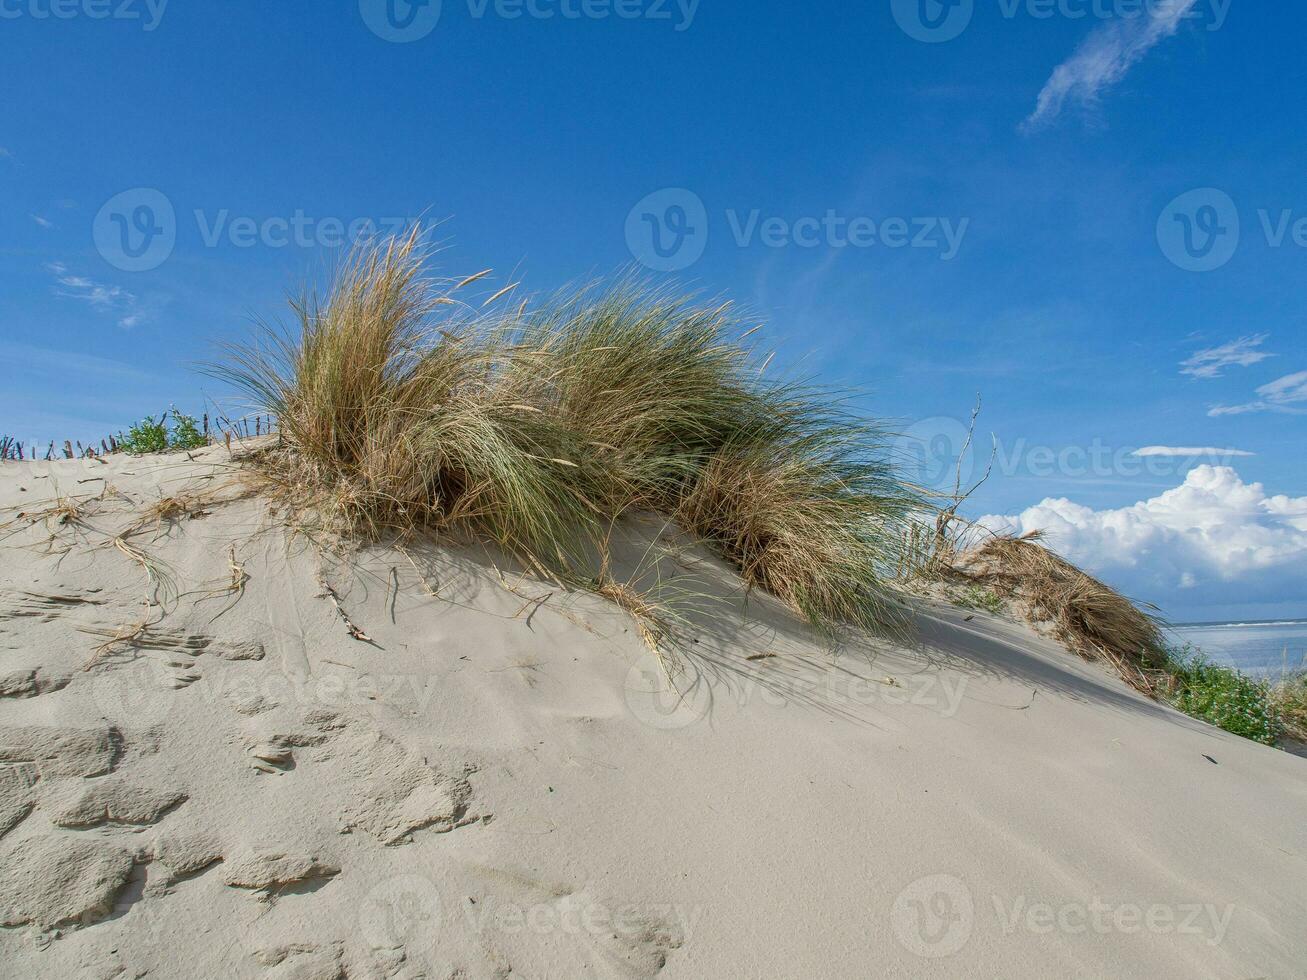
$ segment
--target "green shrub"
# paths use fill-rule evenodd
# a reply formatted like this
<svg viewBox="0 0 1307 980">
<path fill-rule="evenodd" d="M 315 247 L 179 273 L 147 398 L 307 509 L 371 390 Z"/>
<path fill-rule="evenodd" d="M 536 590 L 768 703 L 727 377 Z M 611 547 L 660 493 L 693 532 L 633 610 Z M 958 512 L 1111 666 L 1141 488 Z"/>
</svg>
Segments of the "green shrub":
<svg viewBox="0 0 1307 980">
<path fill-rule="evenodd" d="M 177 450 L 197 448 L 206 444 L 206 440 L 200 430 L 196 419 L 172 409 L 170 413 L 166 412 L 156 421 L 153 416 L 149 416 L 130 428 L 126 435 L 120 436 L 118 446 L 121 451 L 135 455 L 159 453 L 172 449 Z M 169 413 L 173 419 L 171 431 L 168 424 Z"/>
<path fill-rule="evenodd" d="M 995 615 L 1001 613 L 1004 607 L 1004 600 L 996 593 L 990 589 L 977 585 L 970 585 L 955 595 L 954 603 L 963 608 L 984 611 Z"/>
<path fill-rule="evenodd" d="M 1214 663 L 1187 644 L 1183 649 L 1172 653 L 1169 668 L 1175 685 L 1170 698 L 1173 705 L 1185 713 L 1210 723 L 1226 731 L 1265 744 L 1274 744 L 1282 732 L 1282 725 L 1272 699 L 1272 692 L 1268 683 L 1250 678 L 1234 668 Z"/>
<path fill-rule="evenodd" d="M 168 431 L 164 420 L 155 420 L 153 416 L 148 416 L 142 421 L 131 427 L 126 435 L 119 439 L 119 447 L 122 451 L 135 455 L 163 452 L 168 448 Z"/>
<path fill-rule="evenodd" d="M 174 420 L 173 429 L 169 439 L 169 448 L 182 450 L 198 448 L 206 445 L 207 441 L 201 431 L 195 418 L 173 409 L 172 414 Z"/>
</svg>

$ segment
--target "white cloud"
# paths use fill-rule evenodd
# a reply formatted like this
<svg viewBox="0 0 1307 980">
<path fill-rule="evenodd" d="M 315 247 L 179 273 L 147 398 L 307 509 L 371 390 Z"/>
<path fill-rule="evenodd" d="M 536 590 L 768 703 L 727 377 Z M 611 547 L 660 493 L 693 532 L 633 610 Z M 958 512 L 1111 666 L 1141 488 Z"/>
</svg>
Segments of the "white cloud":
<svg viewBox="0 0 1307 980">
<path fill-rule="evenodd" d="M 115 316 L 119 326 L 130 329 L 142 322 L 145 313 L 135 294 L 118 286 L 100 283 L 85 277 L 71 274 L 63 263 L 53 262 L 45 267 L 55 278 L 57 285 L 56 294 L 85 302 L 94 308 Z"/>
<path fill-rule="evenodd" d="M 1181 373 L 1197 378 L 1207 379 L 1219 377 L 1225 368 L 1233 366 L 1248 367 L 1276 355 L 1258 349 L 1267 339 L 1266 333 L 1250 337 L 1242 337 L 1217 347 L 1200 350 L 1180 364 Z"/>
<path fill-rule="evenodd" d="M 1127 507 L 1097 511 L 1064 498 L 1049 498 L 1017 515 L 986 515 L 980 522 L 993 530 L 1023 533 L 1037 529 L 1045 531 L 1049 545 L 1070 560 L 1104 577 L 1130 595 L 1166 605 L 1168 597 L 1183 594 L 1184 601 L 1230 604 L 1307 600 L 1307 497 L 1268 496 L 1261 483 L 1244 483 L 1232 467 L 1201 465 L 1190 471 L 1182 485 Z"/>
<path fill-rule="evenodd" d="M 1132 455 L 1138 457 L 1213 457 L 1217 458 L 1246 457 L 1255 456 L 1252 452 L 1230 448 L 1192 447 L 1150 446 L 1135 450 Z"/>
<path fill-rule="evenodd" d="M 42 216 L 35 214 L 31 214 L 29 215 L 36 224 L 43 228 L 49 229 L 55 227 L 53 222 Z"/>
<path fill-rule="evenodd" d="M 1035 109 L 1023 125 L 1029 129 L 1050 121 L 1058 115 L 1068 99 L 1091 105 L 1104 89 L 1117 82 L 1160 41 L 1175 34 L 1182 20 L 1188 15 L 1198 0 L 1174 0 L 1168 3 L 1145 5 L 1147 13 L 1141 16 L 1120 17 L 1097 26 L 1068 60 L 1057 66 L 1039 94 Z"/>
<path fill-rule="evenodd" d="M 1275 380 L 1256 389 L 1258 400 L 1235 406 L 1216 405 L 1208 411 L 1208 415 L 1213 417 L 1269 411 L 1290 414 L 1307 414 L 1307 396 L 1307 371 L 1301 371 Z"/>
</svg>

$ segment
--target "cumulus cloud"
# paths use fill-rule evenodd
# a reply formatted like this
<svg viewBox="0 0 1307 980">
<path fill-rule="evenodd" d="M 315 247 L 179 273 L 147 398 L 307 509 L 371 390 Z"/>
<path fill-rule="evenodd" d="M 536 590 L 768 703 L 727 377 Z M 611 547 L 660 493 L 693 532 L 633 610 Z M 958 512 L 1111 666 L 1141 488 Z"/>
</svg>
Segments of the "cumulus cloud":
<svg viewBox="0 0 1307 980">
<path fill-rule="evenodd" d="M 1220 377 L 1225 368 L 1233 366 L 1248 367 L 1276 355 L 1259 349 L 1267 339 L 1266 333 L 1249 337 L 1241 337 L 1222 345 L 1197 351 L 1180 365 L 1180 373 L 1202 379 Z"/>
<path fill-rule="evenodd" d="M 1184 483 L 1153 498 L 1119 509 L 1096 510 L 1064 498 L 1049 498 L 1017 515 L 986 515 L 979 522 L 996 531 L 1019 533 L 1042 529 L 1050 546 L 1071 560 L 1105 578 L 1132 596 L 1166 605 L 1174 602 L 1235 604 L 1280 601 L 1302 602 L 1307 595 L 1307 498 L 1268 494 L 1261 483 L 1245 483 L 1231 467 L 1202 465 L 1187 473 Z"/>
<path fill-rule="evenodd" d="M 1056 118 L 1068 100 L 1091 105 L 1107 87 L 1117 82 L 1158 43 L 1176 33 L 1182 20 L 1189 15 L 1198 0 L 1171 0 L 1171 2 L 1147 4 L 1141 15 L 1115 18 L 1095 28 L 1068 60 L 1057 66 L 1039 94 L 1035 109 L 1023 125 L 1026 129 L 1035 128 Z"/>
<path fill-rule="evenodd" d="M 1198 447 L 1147 446 L 1135 450 L 1132 455 L 1138 457 L 1213 457 L 1217 458 L 1246 457 L 1255 456 L 1253 452 L 1229 448 Z"/>
<path fill-rule="evenodd" d="M 1213 417 L 1261 412 L 1276 412 L 1288 414 L 1307 414 L 1307 370 L 1282 377 L 1259 387 L 1256 391 L 1259 398 L 1252 402 L 1233 406 L 1217 405 L 1208 410 L 1208 415 Z"/>
</svg>

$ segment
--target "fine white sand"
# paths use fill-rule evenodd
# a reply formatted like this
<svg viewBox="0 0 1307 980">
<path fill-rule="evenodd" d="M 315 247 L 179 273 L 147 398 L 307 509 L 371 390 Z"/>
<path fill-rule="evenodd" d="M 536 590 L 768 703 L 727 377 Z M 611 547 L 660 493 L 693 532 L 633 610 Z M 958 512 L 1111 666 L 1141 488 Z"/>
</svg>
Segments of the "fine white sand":
<svg viewBox="0 0 1307 980">
<path fill-rule="evenodd" d="M 710 594 L 686 643 L 691 656 L 678 699 L 626 614 L 600 599 L 570 594 L 471 548 L 369 549 L 347 565 L 288 535 L 263 502 L 233 488 L 227 452 L 218 446 L 195 456 L 0 466 L 0 630 L 0 975 L 7 977 L 676 977 L 1291 977 L 1307 970 L 1307 760 L 1229 736 L 1142 698 L 1105 673 L 1009 619 L 923 606 L 919 642 L 829 651 L 767 597 L 748 596 L 721 564 L 652 523 L 628 527 L 622 549 L 632 567 L 648 552 L 667 585 Z M 113 538 L 161 497 L 186 491 L 217 496 L 198 514 L 148 525 L 118 549 Z M 59 493 L 82 501 L 79 520 L 34 519 Z M 159 562 L 161 607 L 132 548 Z M 140 634 L 97 655 L 109 632 Z"/>
</svg>

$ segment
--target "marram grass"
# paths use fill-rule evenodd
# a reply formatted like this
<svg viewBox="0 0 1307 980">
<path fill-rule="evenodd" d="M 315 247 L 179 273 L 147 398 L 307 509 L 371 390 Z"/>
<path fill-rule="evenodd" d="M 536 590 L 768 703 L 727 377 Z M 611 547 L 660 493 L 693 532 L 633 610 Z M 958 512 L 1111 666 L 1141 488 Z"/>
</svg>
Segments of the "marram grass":
<svg viewBox="0 0 1307 980">
<path fill-rule="evenodd" d="M 423 239 L 416 228 L 408 236 L 365 245 L 350 255 L 324 297 L 310 292 L 292 303 L 295 321 L 290 332 L 267 326 L 251 344 L 234 346 L 213 373 L 233 382 L 278 421 L 278 442 L 252 461 L 277 498 L 339 532 L 360 540 L 427 532 L 472 535 L 505 548 L 539 571 L 608 598 L 631 614 L 645 643 L 662 656 L 686 624 L 677 613 L 684 596 L 655 595 L 612 577 L 607 537 L 626 514 L 652 511 L 715 550 L 737 569 L 747 587 L 771 593 L 832 638 L 845 630 L 906 632 L 895 586 L 914 576 L 961 575 L 1027 605 L 1031 618 L 1051 623 L 1071 648 L 1111 664 L 1129 684 L 1242 734 L 1269 742 L 1283 728 L 1305 735 L 1301 679 L 1236 705 L 1221 686 L 1227 674 L 1182 667 L 1164 646 L 1160 623 L 1152 614 L 1043 547 L 1033 536 L 975 541 L 947 534 L 956 507 L 943 515 L 895 470 L 884 430 L 846 407 L 842 393 L 768 380 L 748 341 L 751 335 L 728 304 L 709 305 L 626 278 L 488 314 L 511 288 L 473 308 L 461 292 L 485 274 L 447 282 L 428 277 Z"/>
<path fill-rule="evenodd" d="M 612 521 L 635 511 L 657 511 L 714 548 L 738 568 L 747 584 L 774 594 L 822 630 L 899 628 L 885 581 L 902 565 L 905 529 L 923 501 L 892 469 L 884 431 L 842 407 L 830 392 L 767 381 L 729 304 L 707 305 L 627 279 L 553 296 L 529 308 L 486 314 L 461 301 L 461 284 L 429 278 L 423 241 L 417 229 L 405 237 L 368 244 L 350 255 L 325 297 L 310 293 L 293 302 L 293 330 L 266 327 L 252 344 L 229 347 L 227 361 L 211 371 L 234 383 L 279 422 L 279 443 L 256 461 L 280 498 L 359 538 L 444 530 L 478 535 L 559 576 L 593 581 Z"/>
</svg>

